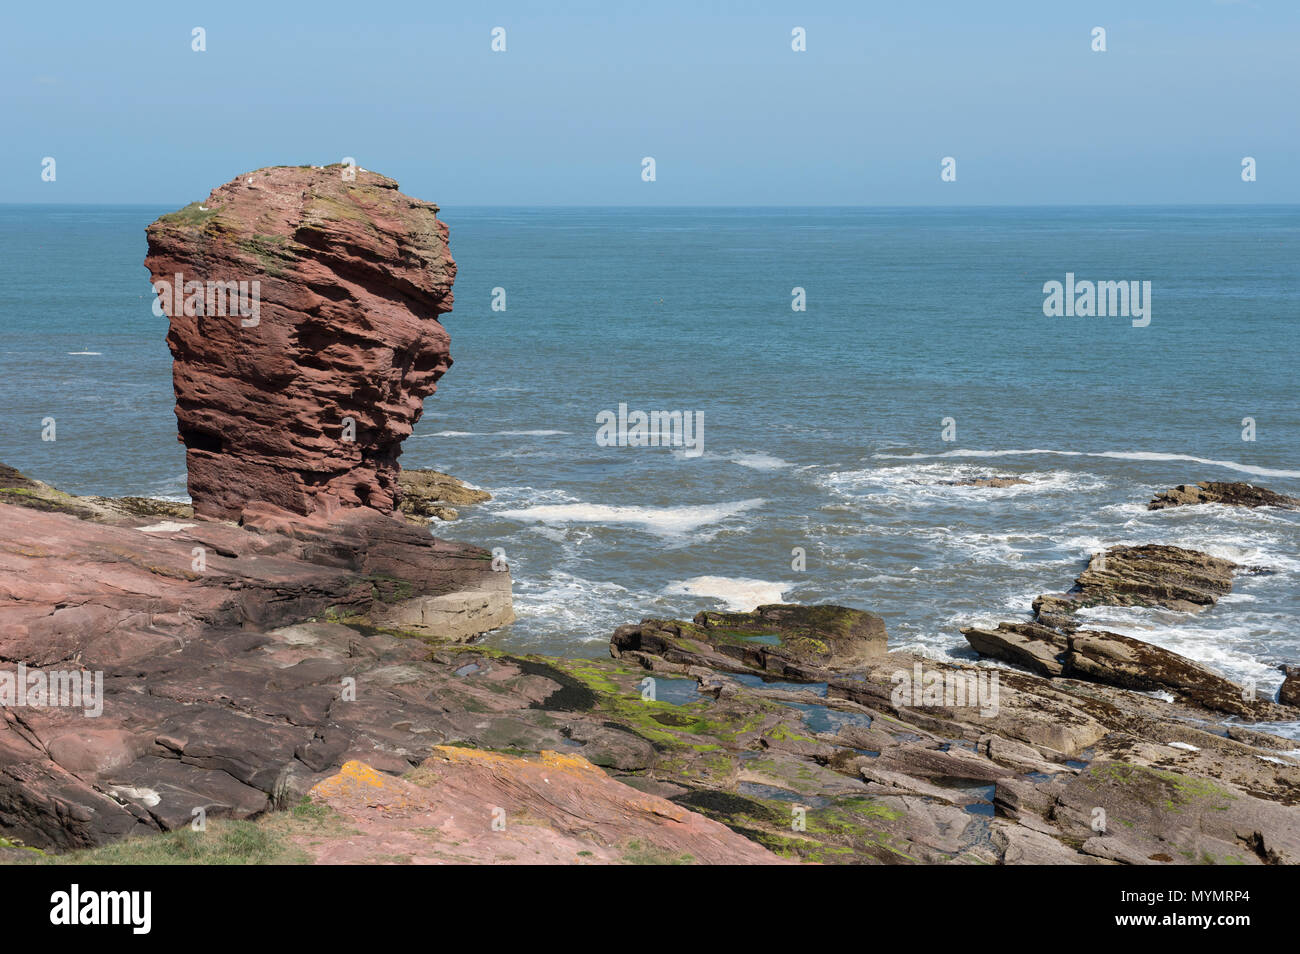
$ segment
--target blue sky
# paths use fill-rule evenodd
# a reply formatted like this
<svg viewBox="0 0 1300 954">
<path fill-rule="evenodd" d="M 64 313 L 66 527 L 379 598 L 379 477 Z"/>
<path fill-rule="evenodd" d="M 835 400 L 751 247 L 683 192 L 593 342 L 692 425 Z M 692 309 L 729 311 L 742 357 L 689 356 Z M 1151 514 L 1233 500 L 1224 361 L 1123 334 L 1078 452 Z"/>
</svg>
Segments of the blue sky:
<svg viewBox="0 0 1300 954">
<path fill-rule="evenodd" d="M 922 205 L 1300 202 L 1300 4 L 1296 0 L 1128 2 L 705 2 L 449 4 L 436 2 L 7 3 L 0 15 L 0 81 L 4 127 L 0 150 L 0 202 L 187 203 L 247 170 L 269 165 L 337 162 L 345 156 L 399 180 L 405 192 L 447 205 Z M 940 182 L 940 160 L 957 158 L 957 182 Z M 1258 182 L 1241 182 L 1243 156 L 1257 159 Z M 491 52 L 491 29 L 506 28 L 506 52 Z M 1107 29 L 1107 52 L 1091 51 L 1091 30 Z M 795 25 L 807 30 L 807 52 L 790 50 Z M 191 28 L 205 28 L 207 51 L 191 51 Z M 41 160 L 56 158 L 56 182 L 41 181 Z M 641 179 L 642 157 L 656 158 L 656 182 Z"/>
</svg>

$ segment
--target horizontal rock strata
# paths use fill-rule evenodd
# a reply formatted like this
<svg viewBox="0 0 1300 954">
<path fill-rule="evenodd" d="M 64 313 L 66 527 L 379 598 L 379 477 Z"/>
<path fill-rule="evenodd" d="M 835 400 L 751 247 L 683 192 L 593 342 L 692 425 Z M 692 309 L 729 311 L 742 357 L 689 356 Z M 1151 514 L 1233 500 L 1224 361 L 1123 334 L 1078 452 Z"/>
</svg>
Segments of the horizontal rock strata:
<svg viewBox="0 0 1300 954">
<path fill-rule="evenodd" d="M 128 508 L 92 505 L 40 485 L 37 496 L 0 494 L 49 505 L 49 509 L 0 503 L 0 670 L 101 680 L 100 712 L 89 714 L 90 705 L 52 707 L 42 701 L 6 705 L 0 737 L 0 830 L 36 846 L 72 848 L 187 824 L 195 807 L 244 818 L 266 811 L 293 779 L 339 765 L 350 752 L 394 767 L 417 738 L 392 728 L 404 701 L 334 712 L 346 684 L 384 654 L 363 649 L 368 635 L 380 640 L 385 614 L 410 602 L 470 592 L 492 594 L 491 613 L 447 611 L 424 635 L 444 640 L 463 639 L 510 618 L 509 573 L 495 571 L 488 551 L 435 539 L 422 530 L 369 509 L 348 510 L 328 524 L 263 505 L 245 507 L 244 524 L 131 516 Z M 303 652 L 322 640 L 292 627 L 314 618 L 336 641 L 329 651 Z M 425 653 L 419 640 L 385 636 L 402 662 Z"/>
<path fill-rule="evenodd" d="M 1180 611 L 1195 612 L 1213 605 L 1222 596 L 1231 591 L 1234 572 L 1243 569 L 1230 561 L 1183 548 L 1159 545 L 1113 546 L 1093 556 L 1071 590 L 1063 594 L 1045 594 L 1035 599 L 1031 608 L 1040 622 L 1064 628 L 1073 626 L 1072 614 L 1083 608 L 1100 605 L 1161 607 Z"/>
<path fill-rule="evenodd" d="M 246 174 L 214 190 L 204 201 L 160 218 L 148 228 L 148 267 L 169 322 L 179 436 L 186 446 L 189 492 L 199 515 L 236 520 L 249 502 L 262 502 L 305 515 L 346 507 L 367 507 L 390 513 L 399 502 L 397 455 L 450 362 L 449 337 L 438 318 L 451 309 L 455 266 L 448 249 L 448 227 L 437 218 L 437 205 L 401 194 L 395 181 L 367 171 L 330 167 L 271 167 Z"/>
</svg>

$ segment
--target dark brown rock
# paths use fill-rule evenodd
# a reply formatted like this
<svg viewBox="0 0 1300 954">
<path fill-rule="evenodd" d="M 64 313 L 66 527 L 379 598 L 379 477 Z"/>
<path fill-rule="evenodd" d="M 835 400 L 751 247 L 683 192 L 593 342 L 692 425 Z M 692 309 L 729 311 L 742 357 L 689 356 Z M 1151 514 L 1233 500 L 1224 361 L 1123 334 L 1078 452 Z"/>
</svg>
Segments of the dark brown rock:
<svg viewBox="0 0 1300 954">
<path fill-rule="evenodd" d="M 1300 707 L 1300 666 L 1283 666 L 1282 669 L 1285 675 L 1283 683 L 1279 690 L 1278 703 L 1286 705 Z"/>
<path fill-rule="evenodd" d="M 1098 605 L 1163 607 L 1176 610 L 1194 612 L 1212 605 L 1222 596 L 1231 591 L 1233 574 L 1239 567 L 1230 561 L 1197 551 L 1164 545 L 1113 546 L 1103 553 L 1095 554 L 1068 593 L 1043 595 L 1034 600 L 1033 609 L 1040 622 L 1061 627 L 1077 609 Z"/>
<path fill-rule="evenodd" d="M 945 482 L 949 486 L 964 486 L 982 488 L 1003 488 L 1020 485 L 1026 485 L 1031 482 L 1017 477 L 995 476 L 997 477 L 984 477 Z"/>
<path fill-rule="evenodd" d="M 700 612 L 691 623 L 650 619 L 618 628 L 610 643 L 616 657 L 624 653 L 661 655 L 676 663 L 729 671 L 761 670 L 776 678 L 815 681 L 826 678 L 826 673 L 853 667 L 886 651 L 886 635 L 883 619 L 866 611 L 830 605 L 804 606 L 789 604 L 768 604 L 748 613 Z"/>
<path fill-rule="evenodd" d="M 1253 508 L 1266 506 L 1293 509 L 1300 506 L 1300 498 L 1291 497 L 1244 482 L 1200 482 L 1196 484 L 1182 484 L 1156 495 L 1148 505 L 1148 511 L 1178 506 L 1215 503 Z"/>
<path fill-rule="evenodd" d="M 1037 623 L 1012 623 L 1002 622 L 994 629 L 971 627 L 960 630 L 972 647 L 983 656 L 995 658 L 1021 666 L 1042 676 L 1055 677 L 1065 675 L 1064 655 L 1069 651 L 1068 637 L 1057 629 Z"/>
</svg>

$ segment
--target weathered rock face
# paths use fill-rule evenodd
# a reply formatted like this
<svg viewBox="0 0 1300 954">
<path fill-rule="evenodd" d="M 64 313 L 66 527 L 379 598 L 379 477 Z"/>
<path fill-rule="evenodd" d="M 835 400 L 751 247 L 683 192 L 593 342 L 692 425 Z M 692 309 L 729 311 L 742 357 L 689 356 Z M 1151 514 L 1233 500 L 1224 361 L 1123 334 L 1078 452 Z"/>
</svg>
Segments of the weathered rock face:
<svg viewBox="0 0 1300 954">
<path fill-rule="evenodd" d="M 1156 495 L 1148 505 L 1148 510 L 1157 510 L 1176 506 L 1215 503 L 1253 508 L 1266 506 L 1292 509 L 1300 507 L 1300 498 L 1291 497 L 1244 482 L 1200 482 L 1193 485 L 1179 485 Z"/>
<path fill-rule="evenodd" d="M 398 730 L 437 710 L 427 704 L 428 686 L 395 695 L 383 669 L 421 660 L 429 650 L 419 639 L 383 633 L 383 621 L 405 604 L 473 592 L 488 608 L 450 605 L 420 633 L 437 640 L 459 640 L 510 620 L 509 573 L 493 569 L 490 552 L 433 538 L 426 531 L 364 507 L 345 511 L 328 525 L 259 503 L 245 508 L 242 525 L 136 516 L 89 498 L 74 498 L 28 480 L 33 486 L 0 490 L 0 671 L 99 673 L 103 694 L 91 706 L 14 705 L 0 694 L 0 830 L 37 845 L 79 848 L 135 833 L 182 827 L 195 807 L 244 818 L 268 809 L 286 779 L 325 770 L 351 753 L 386 768 L 402 765 L 405 752 L 426 751 L 420 727 Z M 362 685 L 357 706 L 341 705 L 345 675 Z M 311 618 L 321 619 L 314 634 L 293 627 Z"/>
<path fill-rule="evenodd" d="M 213 191 L 205 201 L 163 217 L 148 228 L 148 266 L 164 311 L 169 315 L 179 437 L 186 445 L 190 495 L 198 515 L 235 520 L 250 501 L 264 502 L 302 515 L 361 505 L 392 513 L 399 498 L 397 458 L 437 381 L 450 365 L 449 337 L 437 317 L 451 310 L 455 265 L 448 250 L 448 231 L 434 204 L 403 195 L 393 180 L 360 169 L 346 182 L 343 167 L 273 167 L 246 174 Z"/>
<path fill-rule="evenodd" d="M 960 630 L 974 649 L 982 655 L 1020 665 L 1040 675 L 1088 680 L 1143 691 L 1168 691 L 1211 711 L 1268 719 L 1286 718 L 1272 702 L 1250 698 L 1241 686 L 1176 653 L 1117 633 L 1085 630 L 1066 632 L 1036 623 L 1001 623 L 993 629 L 970 627 Z"/>
<path fill-rule="evenodd" d="M 404 778 L 392 778 L 358 762 L 348 762 L 340 773 L 315 785 L 310 795 L 344 816 L 348 825 L 333 839 L 312 838 L 310 849 L 317 863 L 376 863 L 399 854 L 412 863 L 498 864 L 510 861 L 522 864 L 607 864 L 630 863 L 781 864 L 783 859 L 722 825 L 653 794 L 644 793 L 612 779 L 582 756 L 543 750 L 537 760 L 455 746 L 435 746 L 432 757 Z M 516 818 L 498 829 L 486 823 L 493 805 Z"/>
<path fill-rule="evenodd" d="M 1068 629 L 1074 626 L 1071 615 L 1080 608 L 1101 605 L 1124 606 L 1157 606 L 1180 611 L 1197 612 L 1215 604 L 1219 597 L 1231 592 L 1233 572 L 1242 569 L 1232 562 L 1202 552 L 1164 545 L 1116 546 L 1093 556 L 1071 590 L 1063 594 L 1045 594 L 1034 599 L 1033 610 L 1041 623 Z"/>
</svg>

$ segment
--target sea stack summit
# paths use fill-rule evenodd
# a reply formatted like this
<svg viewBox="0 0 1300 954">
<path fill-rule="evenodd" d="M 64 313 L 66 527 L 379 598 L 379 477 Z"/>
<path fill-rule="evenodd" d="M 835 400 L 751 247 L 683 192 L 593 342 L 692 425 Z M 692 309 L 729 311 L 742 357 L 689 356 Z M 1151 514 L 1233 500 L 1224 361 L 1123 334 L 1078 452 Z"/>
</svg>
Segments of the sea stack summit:
<svg viewBox="0 0 1300 954">
<path fill-rule="evenodd" d="M 449 337 L 438 317 L 451 310 L 455 264 L 449 252 L 447 226 L 437 218 L 437 205 L 401 194 L 394 180 L 350 166 L 264 168 L 240 176 L 178 212 L 162 216 L 148 228 L 148 267 L 161 311 L 168 316 L 179 438 L 186 445 L 189 492 L 197 515 L 237 520 L 248 503 L 261 502 L 310 517 L 361 506 L 392 514 L 400 498 L 398 457 L 438 380 L 451 364 Z"/>
</svg>

